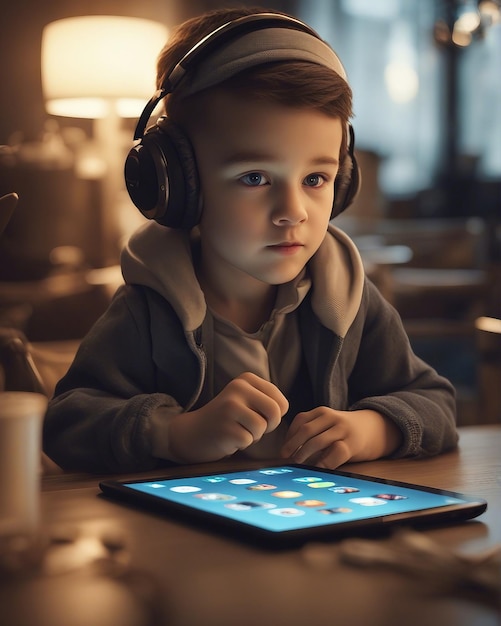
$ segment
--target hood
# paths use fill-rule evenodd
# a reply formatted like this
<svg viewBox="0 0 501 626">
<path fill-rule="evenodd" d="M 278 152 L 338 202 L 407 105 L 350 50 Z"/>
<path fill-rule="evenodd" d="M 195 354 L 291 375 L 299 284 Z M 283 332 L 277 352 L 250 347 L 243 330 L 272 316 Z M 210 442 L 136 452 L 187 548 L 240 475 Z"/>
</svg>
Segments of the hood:
<svg viewBox="0 0 501 626">
<path fill-rule="evenodd" d="M 121 266 L 124 279 L 127 284 L 136 284 L 149 287 L 169 301 L 187 332 L 192 332 L 201 326 L 206 314 L 206 302 L 194 271 L 192 252 L 193 236 L 186 231 L 168 228 L 153 222 L 148 222 L 134 233 L 121 253 Z M 354 243 L 342 230 L 330 224 L 328 233 L 317 252 L 308 263 L 308 269 L 312 279 L 312 307 L 322 324 L 340 336 L 345 336 L 359 309 L 365 277 L 362 260 Z"/>
</svg>

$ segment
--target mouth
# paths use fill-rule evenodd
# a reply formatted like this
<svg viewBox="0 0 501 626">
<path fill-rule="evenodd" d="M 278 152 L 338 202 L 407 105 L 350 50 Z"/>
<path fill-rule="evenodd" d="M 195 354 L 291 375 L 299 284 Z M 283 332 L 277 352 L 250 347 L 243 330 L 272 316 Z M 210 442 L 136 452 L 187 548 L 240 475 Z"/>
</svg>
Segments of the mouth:
<svg viewBox="0 0 501 626">
<path fill-rule="evenodd" d="M 305 246 L 301 242 L 293 241 L 284 241 L 268 246 L 272 250 L 284 254 L 293 254 Z"/>
</svg>

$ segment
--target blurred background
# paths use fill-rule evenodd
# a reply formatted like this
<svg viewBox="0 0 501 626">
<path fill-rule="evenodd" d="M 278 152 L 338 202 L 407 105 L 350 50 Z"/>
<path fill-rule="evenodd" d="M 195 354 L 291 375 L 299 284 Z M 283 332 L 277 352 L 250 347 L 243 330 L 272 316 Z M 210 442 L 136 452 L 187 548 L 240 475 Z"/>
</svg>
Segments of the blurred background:
<svg viewBox="0 0 501 626">
<path fill-rule="evenodd" d="M 494 331 L 501 315 L 501 15 L 500 0 L 269 0 L 260 6 L 282 10 L 309 23 L 337 51 L 346 67 L 354 95 L 356 146 L 364 184 L 356 203 L 335 222 L 357 241 L 369 274 L 401 314 L 416 352 L 456 384 L 461 424 L 501 419 L 499 392 L 499 333 Z M 13 192 L 19 195 L 18 206 L 0 238 L 0 329 L 15 329 L 28 339 L 44 368 L 47 347 L 63 356 L 55 361 L 63 368 L 83 335 L 108 304 L 120 281 L 119 250 L 132 231 L 144 221 L 127 196 L 122 179 L 123 162 L 132 142 L 136 120 L 153 91 L 156 56 L 173 27 L 190 17 L 219 6 L 255 6 L 257 2 L 198 0 L 53 0 L 49 3 L 21 0 L 0 8 L 0 196 Z M 115 16 L 110 22 L 67 19 L 86 16 Z"/>
</svg>

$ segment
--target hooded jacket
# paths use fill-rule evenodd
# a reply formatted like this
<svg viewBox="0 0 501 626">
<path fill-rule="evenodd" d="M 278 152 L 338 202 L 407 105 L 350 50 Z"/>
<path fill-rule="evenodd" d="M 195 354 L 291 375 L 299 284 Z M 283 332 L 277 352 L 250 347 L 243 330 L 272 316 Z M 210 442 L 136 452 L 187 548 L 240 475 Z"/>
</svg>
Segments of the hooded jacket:
<svg viewBox="0 0 501 626">
<path fill-rule="evenodd" d="M 160 406 L 177 415 L 195 407 L 201 396 L 208 367 L 208 355 L 202 330 L 208 312 L 204 295 L 196 278 L 192 254 L 193 241 L 189 233 L 164 227 L 152 222 L 137 230 L 123 251 L 121 262 L 125 285 L 119 288 L 110 306 L 85 337 L 68 372 L 57 385 L 44 422 L 44 448 L 47 454 L 64 469 L 104 473 L 147 471 L 170 463 L 152 456 L 151 425 L 153 412 Z M 327 406 L 342 410 L 374 409 L 391 419 L 402 432 L 401 444 L 392 457 L 435 455 L 457 445 L 454 390 L 451 384 L 414 354 L 398 314 L 366 276 L 360 256 L 353 242 L 339 229 L 331 225 L 323 243 L 307 265 L 312 287 L 297 309 L 304 365 L 311 384 L 312 406 Z"/>
</svg>

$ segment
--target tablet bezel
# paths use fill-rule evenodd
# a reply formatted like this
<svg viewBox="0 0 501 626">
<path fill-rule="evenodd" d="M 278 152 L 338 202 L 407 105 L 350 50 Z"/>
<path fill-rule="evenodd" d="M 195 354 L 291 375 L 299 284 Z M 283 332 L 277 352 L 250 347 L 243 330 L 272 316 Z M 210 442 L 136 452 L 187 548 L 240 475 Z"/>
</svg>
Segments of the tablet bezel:
<svg viewBox="0 0 501 626">
<path fill-rule="evenodd" d="M 482 498 L 462 493 L 407 482 L 360 474 L 342 470 L 330 470 L 304 464 L 285 463 L 278 465 L 251 466 L 231 469 L 225 468 L 220 471 L 208 471 L 190 470 L 188 466 L 178 473 L 144 477 L 140 478 L 100 481 L 99 486 L 104 496 L 116 499 L 144 510 L 165 514 L 178 521 L 191 522 L 200 527 L 230 534 L 239 540 L 258 542 L 270 547 L 286 547 L 305 543 L 309 541 L 331 541 L 347 535 L 365 535 L 383 531 L 397 525 L 419 526 L 461 522 L 478 517 L 487 509 L 487 501 Z M 409 489 L 463 500 L 464 502 L 401 513 L 385 514 L 363 519 L 283 531 L 273 531 L 238 520 L 228 518 L 213 512 L 203 510 L 178 502 L 133 489 L 127 485 L 168 481 L 177 481 L 184 478 L 189 479 L 236 474 L 269 469 L 281 468 L 295 468 L 308 472 L 320 472 L 329 476 L 367 481 L 386 486 Z"/>
</svg>

